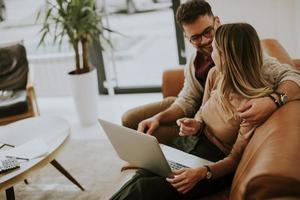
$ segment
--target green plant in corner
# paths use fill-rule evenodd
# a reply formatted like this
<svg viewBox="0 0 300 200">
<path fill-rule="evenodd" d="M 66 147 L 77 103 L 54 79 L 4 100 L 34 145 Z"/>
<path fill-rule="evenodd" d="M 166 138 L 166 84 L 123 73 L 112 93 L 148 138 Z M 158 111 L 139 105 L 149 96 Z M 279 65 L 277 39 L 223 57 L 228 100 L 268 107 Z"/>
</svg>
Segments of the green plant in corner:
<svg viewBox="0 0 300 200">
<path fill-rule="evenodd" d="M 100 38 L 106 41 L 110 44 L 108 40 L 104 36 L 102 31 L 106 29 L 102 25 L 101 20 L 101 16 L 99 12 L 97 12 L 95 4 L 95 0 L 47 0 L 47 7 L 42 29 L 41 30 L 42 36 L 39 43 L 39 47 L 44 41 L 47 34 L 53 34 L 53 42 L 55 43 L 59 41 L 60 46 L 66 34 L 75 52 L 76 69 L 69 74 L 80 74 L 88 72 L 92 69 L 89 63 L 89 46 L 92 41 L 99 41 Z M 80 55 L 79 50 L 80 44 L 82 49 L 82 58 Z M 38 19 L 40 16 L 41 12 L 39 12 Z M 82 60 L 80 63 L 80 57 Z"/>
</svg>

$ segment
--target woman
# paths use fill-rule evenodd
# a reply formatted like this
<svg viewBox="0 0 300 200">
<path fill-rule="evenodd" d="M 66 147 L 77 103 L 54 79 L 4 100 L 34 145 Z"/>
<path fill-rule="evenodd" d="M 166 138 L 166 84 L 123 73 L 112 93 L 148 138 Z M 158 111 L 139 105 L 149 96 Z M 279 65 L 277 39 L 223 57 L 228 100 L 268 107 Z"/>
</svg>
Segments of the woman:
<svg viewBox="0 0 300 200">
<path fill-rule="evenodd" d="M 196 147 L 193 151 L 194 154 L 216 162 L 208 166 L 200 166 L 196 168 L 184 168 L 173 171 L 174 175 L 172 178 L 167 178 L 159 177 L 151 173 L 144 170 L 139 170 L 136 175 L 115 194 L 111 199 L 188 199 L 197 198 L 209 194 L 229 185 L 243 152 L 251 137 L 255 128 L 243 123 L 236 110 L 251 99 L 266 96 L 270 96 L 273 92 L 274 86 L 265 79 L 262 75 L 262 71 L 263 57 L 259 38 L 255 30 L 251 25 L 245 23 L 224 24 L 217 29 L 213 43 L 213 47 L 212 58 L 216 66 L 210 70 L 207 80 L 202 104 L 201 108 L 194 118 L 184 118 L 177 120 L 177 124 L 181 127 L 179 135 L 188 138 L 197 138 L 197 143 Z M 270 98 L 276 98 L 276 95 Z"/>
</svg>

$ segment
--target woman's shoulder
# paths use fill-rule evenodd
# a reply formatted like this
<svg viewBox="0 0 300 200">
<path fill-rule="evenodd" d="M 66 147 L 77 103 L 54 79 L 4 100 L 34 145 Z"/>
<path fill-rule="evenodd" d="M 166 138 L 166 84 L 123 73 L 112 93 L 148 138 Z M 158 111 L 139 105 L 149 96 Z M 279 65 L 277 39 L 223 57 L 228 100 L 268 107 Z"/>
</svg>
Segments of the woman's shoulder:
<svg viewBox="0 0 300 200">
<path fill-rule="evenodd" d="M 221 74 L 217 69 L 215 65 L 214 67 L 211 68 L 208 73 L 207 78 L 207 82 L 210 82 L 208 83 L 215 85 L 212 83 L 216 83 L 219 79 Z"/>
</svg>

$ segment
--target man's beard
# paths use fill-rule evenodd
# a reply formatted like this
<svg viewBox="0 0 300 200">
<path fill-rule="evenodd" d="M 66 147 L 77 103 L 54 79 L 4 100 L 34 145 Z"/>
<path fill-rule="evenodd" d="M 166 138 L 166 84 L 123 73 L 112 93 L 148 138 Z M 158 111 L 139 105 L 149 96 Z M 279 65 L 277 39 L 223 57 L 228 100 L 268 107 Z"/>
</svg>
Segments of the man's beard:
<svg viewBox="0 0 300 200">
<path fill-rule="evenodd" d="M 210 56 L 212 52 L 213 48 L 212 50 L 212 41 L 208 42 L 210 43 L 199 45 L 200 46 L 195 46 L 198 52 L 206 56 Z"/>
</svg>

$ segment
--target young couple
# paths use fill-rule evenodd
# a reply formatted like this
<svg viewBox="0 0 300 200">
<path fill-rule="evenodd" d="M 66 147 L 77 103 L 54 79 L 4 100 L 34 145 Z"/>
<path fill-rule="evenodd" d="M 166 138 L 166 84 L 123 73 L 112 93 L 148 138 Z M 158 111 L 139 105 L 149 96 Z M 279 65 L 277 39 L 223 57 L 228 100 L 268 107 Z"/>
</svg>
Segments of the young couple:
<svg viewBox="0 0 300 200">
<path fill-rule="evenodd" d="M 185 35 L 197 50 L 192 57 L 185 70 L 185 82 L 182 90 L 177 98 L 167 99 L 161 102 L 133 109 L 127 112 L 123 117 L 123 124 L 127 126 L 149 134 L 156 135 L 159 140 L 192 154 L 215 162 L 208 166 L 200 166 L 196 168 L 184 168 L 173 172 L 175 176 L 168 178 L 161 177 L 144 170 L 138 170 L 135 176 L 124 185 L 111 199 L 192 199 L 204 196 L 230 185 L 234 173 L 246 146 L 251 138 L 256 127 L 262 123 L 279 107 L 289 101 L 299 98 L 300 76 L 298 72 L 289 70 L 287 66 L 281 64 L 276 60 L 263 54 L 258 36 L 254 28 L 246 23 L 237 23 L 220 25 L 219 18 L 214 16 L 208 3 L 202 0 L 190 0 L 180 6 L 177 12 L 177 20 L 183 29 Z M 180 135 L 171 141 L 167 141 L 164 136 L 170 133 Z"/>
</svg>

